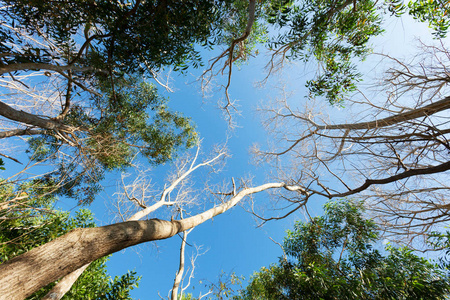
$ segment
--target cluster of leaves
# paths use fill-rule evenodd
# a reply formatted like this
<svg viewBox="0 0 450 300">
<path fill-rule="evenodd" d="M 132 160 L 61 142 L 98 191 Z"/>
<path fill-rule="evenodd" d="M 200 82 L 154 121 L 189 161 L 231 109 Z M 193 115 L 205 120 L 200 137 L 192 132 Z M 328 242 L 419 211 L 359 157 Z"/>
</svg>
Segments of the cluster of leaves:
<svg viewBox="0 0 450 300">
<path fill-rule="evenodd" d="M 352 59 L 356 58 L 363 59 L 370 50 L 368 44 L 369 38 L 382 34 L 380 14 L 376 11 L 375 2 L 367 0 L 361 1 L 345 1 L 309 0 L 298 2 L 283 0 L 272 0 L 267 8 L 266 21 L 281 33 L 273 36 L 269 41 L 269 47 L 282 56 L 288 59 L 300 59 L 308 62 L 313 58 L 321 65 L 322 71 L 318 74 L 318 78 L 307 83 L 313 96 L 325 96 L 330 103 L 334 104 L 342 102 L 344 94 L 355 89 L 355 84 L 360 76 L 352 65 Z"/>
<path fill-rule="evenodd" d="M 221 45 L 230 46 L 232 42 L 243 35 L 247 26 L 249 17 L 249 13 L 248 9 L 249 5 L 249 1 L 237 0 L 228 4 L 223 11 L 224 17 L 220 19 L 221 21 L 218 25 L 218 33 L 213 40 L 211 47 L 214 45 Z M 263 45 L 268 40 L 268 29 L 264 21 L 264 16 L 266 3 L 263 1 L 258 1 L 256 4 L 255 15 L 252 26 L 250 35 L 234 47 L 234 51 L 232 55 L 234 62 L 239 64 L 247 60 L 251 56 L 259 54 L 258 46 Z"/>
<path fill-rule="evenodd" d="M 47 134 L 28 139 L 30 158 L 35 161 L 49 161 L 57 166 L 52 173 L 47 175 L 47 179 L 60 185 L 58 193 L 64 195 L 75 198 L 84 203 L 90 203 L 101 187 L 98 183 L 104 176 L 106 171 L 126 168 L 134 156 L 138 153 L 145 157 L 153 164 L 163 163 L 173 158 L 178 150 L 191 147 L 197 142 L 197 135 L 190 119 L 168 109 L 164 98 L 158 95 L 155 87 L 137 78 L 126 77 L 116 81 L 114 87 L 107 79 L 99 87 L 102 91 L 102 96 L 96 96 L 91 107 L 85 107 L 77 104 L 73 105 L 65 120 L 65 124 L 77 129 L 69 137 L 76 146 L 68 148 L 69 156 L 59 154 L 66 146 L 66 141 L 54 134 Z"/>
<path fill-rule="evenodd" d="M 381 25 L 383 12 L 376 1 L 366 0 L 361 1 L 341 0 L 337 1 L 323 0 L 305 0 L 301 1 L 281 0 L 270 0 L 264 2 L 263 15 L 268 25 L 269 31 L 274 32 L 268 41 L 268 46 L 274 53 L 269 67 L 276 67 L 277 60 L 294 59 L 317 62 L 320 67 L 317 77 L 307 82 L 311 97 L 323 97 L 333 104 L 342 104 L 346 95 L 356 90 L 356 86 L 362 75 L 355 69 L 355 61 L 364 59 L 371 51 L 369 39 L 381 34 L 383 30 Z M 434 30 L 434 36 L 441 38 L 445 37 L 450 26 L 449 11 L 449 3 L 430 0 L 410 1 L 407 5 L 400 0 L 389 0 L 384 3 L 384 7 L 395 16 L 400 16 L 407 12 L 421 22 L 428 22 Z"/>
<path fill-rule="evenodd" d="M 36 35 L 43 34 L 56 41 L 59 47 L 68 49 L 67 53 L 45 53 L 53 59 L 61 59 L 92 67 L 93 63 L 84 53 L 89 51 L 95 53 L 96 63 L 103 63 L 98 68 L 119 70 L 125 73 L 145 72 L 144 61 L 152 68 L 156 70 L 165 65 L 180 65 L 190 61 L 197 61 L 199 57 L 194 45 L 204 43 L 213 33 L 220 16 L 220 7 L 230 1 L 203 1 L 199 0 L 179 1 L 136 1 L 132 2 L 96 0 L 87 2 L 82 0 L 49 2 L 41 1 L 4 0 L 3 19 L 11 22 L 12 27 L 20 28 Z M 24 62 L 42 62 L 46 60 L 38 48 L 24 44 L 19 40 L 12 40 L 15 34 L 3 26 L 0 35 L 7 37 L 1 45 L 2 52 L 11 53 L 13 49 L 6 43 L 21 44 L 30 53 L 18 56 L 6 56 L 4 62 L 8 64 Z M 68 45 L 73 44 L 75 33 L 84 32 L 86 42 L 83 51 L 75 52 Z"/>
<path fill-rule="evenodd" d="M 8 184 L 5 180 L 0 181 L 0 230 L 3 231 L 2 226 L 18 228 L 34 228 L 37 224 L 41 224 L 42 217 L 47 214 L 53 212 L 53 203 L 57 200 L 54 193 L 55 187 L 50 182 L 44 179 L 34 179 L 29 181 L 14 185 Z M 2 240 L 1 242 L 5 242 L 8 240 Z M 28 248 L 23 251 L 25 251 L 32 248 Z M 8 258 L 2 258 L 3 261 Z M 14 240 L 14 236 L 10 237 Z"/>
<path fill-rule="evenodd" d="M 450 231 L 446 230 L 448 231 L 442 232 L 434 232 L 430 233 L 428 240 L 429 247 L 430 245 L 432 249 L 442 250 L 440 251 L 442 251 L 444 255 L 440 257 L 439 256 L 439 260 L 441 267 L 450 270 Z"/>
<path fill-rule="evenodd" d="M 389 11 L 396 16 L 401 16 L 402 14 L 409 13 L 414 18 L 422 22 L 427 22 L 434 31 L 433 33 L 436 38 L 445 38 L 447 34 L 450 24 L 449 11 L 450 13 L 450 3 L 443 1 L 423 0 L 415 1 L 411 1 L 406 4 L 401 0 L 392 0 L 390 1 L 386 1 Z"/>
<path fill-rule="evenodd" d="M 380 242 L 376 227 L 372 221 L 364 219 L 362 215 L 363 211 L 361 204 L 344 201 L 326 203 L 324 216 L 313 218 L 309 223 L 297 222 L 293 231 L 289 231 L 283 245 L 288 258 L 281 258 L 279 262 L 254 274 L 249 285 L 234 299 L 444 299 L 450 294 L 450 287 L 447 269 L 441 268 L 436 264 L 416 255 L 410 249 L 387 246 L 383 251 L 374 248 L 375 243 Z"/>
<path fill-rule="evenodd" d="M 11 208 L 6 210 L 8 214 L 2 214 L 0 224 L 0 264 L 31 249 L 51 241 L 60 236 L 76 228 L 94 227 L 93 215 L 89 210 L 83 209 L 77 211 L 74 217 L 70 217 L 69 213 L 55 210 L 52 207 L 56 199 L 42 191 L 47 189 L 37 182 L 31 182 L 22 186 L 19 196 L 27 199 L 25 206 L 16 205 L 19 200 L 17 196 L 15 202 L 9 202 L 12 194 L 16 194 L 20 191 L 13 191 L 11 185 L 0 185 L 0 205 Z M 112 279 L 108 274 L 106 268 L 107 256 L 92 263 L 77 281 L 69 292 L 62 299 L 125 299 L 130 299 L 130 291 L 137 286 L 140 279 L 135 272 L 130 272 Z M 51 284 L 32 295 L 27 299 L 41 299 L 55 284 Z"/>
<path fill-rule="evenodd" d="M 99 88 L 104 91 L 102 97 L 96 97 L 93 109 L 84 107 L 75 106 L 68 117 L 69 124 L 82 128 L 86 128 L 84 140 L 86 140 L 87 149 L 106 169 L 113 169 L 127 164 L 131 155 L 135 154 L 132 148 L 137 148 L 153 164 L 163 163 L 173 158 L 175 152 L 181 148 L 190 148 L 197 142 L 197 135 L 190 119 L 168 109 L 167 100 L 158 95 L 156 88 L 152 85 L 139 79 L 127 77 L 119 80 L 112 86 L 109 81 L 105 81 Z"/>
</svg>

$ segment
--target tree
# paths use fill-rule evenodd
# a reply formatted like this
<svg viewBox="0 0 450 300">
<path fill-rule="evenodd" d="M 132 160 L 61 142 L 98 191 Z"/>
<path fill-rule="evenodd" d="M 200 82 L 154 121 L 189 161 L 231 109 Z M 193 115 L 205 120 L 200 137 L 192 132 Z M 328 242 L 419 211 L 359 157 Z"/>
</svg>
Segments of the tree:
<svg viewBox="0 0 450 300">
<path fill-rule="evenodd" d="M 97 1 L 87 4 L 83 1 L 60 1 L 56 4 L 21 1 L 2 1 L 0 34 L 2 38 L 0 47 L 2 54 L 0 64 L 1 82 L 5 92 L 0 102 L 0 112 L 4 126 L 0 138 L 35 136 L 29 140 L 31 158 L 36 161 L 51 161 L 55 166 L 55 172 L 46 175 L 59 182 L 58 193 L 73 197 L 82 202 L 90 202 L 101 187 L 97 184 L 106 170 L 125 168 L 135 153 L 140 153 L 152 163 L 161 163 L 171 159 L 177 150 L 191 147 L 195 143 L 196 135 L 190 120 L 168 109 L 165 100 L 158 95 L 155 87 L 145 82 L 144 77 L 156 78 L 159 70 L 165 66 L 184 69 L 191 64 L 198 67 L 200 57 L 194 45 L 205 44 L 213 35 L 220 20 L 216 9 L 227 3 L 221 1 L 161 2 L 156 3 L 137 0 L 132 3 Z"/>
<path fill-rule="evenodd" d="M 267 125 L 274 132 L 277 142 L 275 147 L 268 151 L 256 150 L 261 160 L 276 162 L 280 178 L 293 185 L 301 185 L 306 192 L 304 197 L 287 200 L 295 204 L 279 216 L 261 217 L 265 220 L 282 217 L 304 206 L 310 198 L 316 195 L 330 199 L 350 196 L 365 200 L 377 223 L 396 239 L 402 234 L 407 240 L 422 236 L 425 240 L 430 232 L 437 230 L 448 220 L 447 186 L 446 181 L 450 167 L 448 154 L 449 142 L 448 114 L 450 103 L 447 93 L 447 82 L 446 67 L 442 62 L 449 53 L 444 44 L 433 46 L 421 45 L 421 54 L 408 63 L 386 56 L 382 56 L 393 65 L 386 71 L 383 89 L 386 93 L 385 97 L 372 97 L 362 91 L 346 99 L 347 111 L 354 108 L 358 115 L 347 114 L 343 123 L 333 122 L 326 114 L 326 110 L 309 104 L 306 109 L 294 109 L 289 99 L 281 99 L 275 107 L 268 107 L 264 110 L 270 115 Z M 325 183 L 330 180 L 334 183 Z"/>
<path fill-rule="evenodd" d="M 0 265 L 0 270 L 2 281 L 1 295 L 9 299 L 20 299 L 26 297 L 40 288 L 80 268 L 84 270 L 90 262 L 109 254 L 133 245 L 153 240 L 168 238 L 178 233 L 194 227 L 230 209 L 242 200 L 245 196 L 269 189 L 284 187 L 293 191 L 302 192 L 294 187 L 289 187 L 282 183 L 270 183 L 252 188 L 246 187 L 244 181 L 242 189 L 238 192 L 238 187 L 234 185 L 231 193 L 220 194 L 219 204 L 208 210 L 184 219 L 167 221 L 155 218 L 144 221 L 137 221 L 158 209 L 171 206 L 182 207 L 184 199 L 189 198 L 190 194 L 184 194 L 183 188 L 175 193 L 179 196 L 169 201 L 170 194 L 177 188 L 182 188 L 192 173 L 201 167 L 212 166 L 221 158 L 225 156 L 224 150 L 219 150 L 218 154 L 212 158 L 201 163 L 196 164 L 198 153 L 190 160 L 183 160 L 177 164 L 178 168 L 170 182 L 163 191 L 159 200 L 150 205 L 145 198 L 138 202 L 132 190 L 125 190 L 124 194 L 134 205 L 133 211 L 129 212 L 128 221 L 107 226 L 92 228 L 78 228 L 61 237 L 7 261 Z M 46 258 L 47 261 L 43 261 L 37 266 L 24 256 L 31 256 Z M 19 271 L 21 265 L 26 268 L 31 267 L 34 271 L 27 270 Z M 136 191 L 136 182 L 125 188 L 132 188 Z M 20 280 L 20 284 L 9 281 Z M 80 275 L 82 271 L 76 274 L 75 279 Z M 87 254 L 85 245 L 89 247 Z M 42 251 L 47 254 L 38 254 Z M 25 278 L 30 275 L 29 281 Z M 20 278 L 15 275 L 22 274 Z M 31 210 L 34 214 L 37 210 Z M 61 267 L 54 267 L 60 264 Z"/>
<path fill-rule="evenodd" d="M 96 226 L 94 222 L 92 213 L 86 209 L 82 209 L 76 212 L 75 217 L 70 217 L 68 212 L 55 211 L 52 207 L 57 198 L 53 197 L 49 197 L 44 202 L 42 198 L 34 198 L 35 201 L 29 201 L 29 205 L 35 206 L 34 213 L 39 210 L 51 210 L 51 213 L 40 215 L 37 214 L 25 216 L 22 211 L 16 213 L 14 218 L 10 215 L 8 219 L 2 219 L 0 225 L 0 264 L 12 258 L 53 240 L 76 228 L 91 228 Z M 130 272 L 121 276 L 117 276 L 113 279 L 108 275 L 105 264 L 108 259 L 107 256 L 94 261 L 73 286 L 71 290 L 66 293 L 66 299 L 131 299 L 128 292 L 137 286 L 139 279 L 134 271 Z M 42 288 L 26 299 L 43 299 L 43 296 L 51 289 L 54 284 L 51 284 Z M 2 196 L 6 190 L 2 189 Z"/>
<path fill-rule="evenodd" d="M 320 62 L 318 78 L 307 83 L 314 95 L 326 95 L 330 103 L 341 103 L 343 94 L 354 90 L 358 75 L 352 64 L 353 59 L 363 58 L 369 51 L 368 39 L 381 33 L 380 16 L 372 1 L 306 1 L 302 2 L 280 1 L 151 1 L 137 1 L 132 2 L 86 1 L 60 1 L 55 4 L 25 1 L 2 1 L 0 34 L 2 38 L 0 69 L 3 87 L 18 93 L 21 97 L 0 102 L 0 111 L 6 127 L 0 134 L 2 138 L 30 136 L 28 152 L 32 161 L 25 169 L 36 163 L 50 163 L 50 170 L 37 178 L 26 178 L 23 172 L 1 184 L 22 183 L 11 188 L 2 206 L 6 219 L 19 208 L 25 215 L 30 210 L 26 202 L 30 196 L 22 187 L 40 185 L 40 197 L 51 195 L 74 197 L 82 203 L 89 203 L 101 188 L 100 181 L 106 171 L 114 169 L 122 170 L 131 165 L 131 158 L 140 153 L 152 163 L 161 163 L 172 159 L 176 150 L 192 146 L 197 138 L 188 119 L 170 111 L 145 79 L 152 78 L 161 84 L 157 73 L 168 66 L 180 71 L 200 66 L 199 47 L 225 46 L 225 50 L 212 62 L 204 75 L 229 72 L 225 92 L 230 85 L 232 65 L 249 57 L 258 42 L 262 42 L 273 51 L 269 64 L 269 74 L 284 62 L 286 58 Z M 149 206 L 143 199 L 126 196 L 141 209 L 130 215 L 130 221 L 93 229 L 79 229 L 5 263 L 0 266 L 5 289 L 19 284 L 9 282 L 9 276 L 29 259 L 39 261 L 41 274 L 26 282 L 28 286 L 22 293 L 27 294 L 75 270 L 79 275 L 92 260 L 137 243 L 165 238 L 194 227 L 236 205 L 244 196 L 268 189 L 285 189 L 307 199 L 313 193 L 308 186 L 288 183 L 284 180 L 252 187 L 245 181 L 238 188 L 233 181 L 232 192 L 214 191 L 217 198 L 211 210 L 193 211 L 189 218 L 168 221 L 157 219 L 137 221 L 160 208 L 182 205 L 169 199 L 171 188 L 164 189 L 159 200 Z M 180 172 L 168 186 L 176 186 L 184 182 L 183 175 L 195 170 L 193 162 Z M 280 34 L 266 39 L 267 30 L 265 26 L 279 29 Z M 63 247 L 74 237 L 81 237 L 77 245 L 69 249 Z M 54 264 L 62 266 L 57 271 L 45 269 Z M 8 293 L 17 297 L 23 295 L 11 288 Z M 53 89 L 38 90 L 45 82 Z M 227 93 L 227 110 L 231 102 Z M 225 60 L 222 68 L 218 67 L 221 60 Z M 24 106 L 31 102 L 31 109 Z"/>
<path fill-rule="evenodd" d="M 384 250 L 377 248 L 381 241 L 377 226 L 370 220 L 363 218 L 363 204 L 346 200 L 339 200 L 334 202 L 328 202 L 324 207 L 324 215 L 313 218 L 308 222 L 297 221 L 293 231 L 288 230 L 283 247 L 285 254 L 278 264 L 273 264 L 268 268 L 264 267 L 253 275 L 249 284 L 236 299 L 446 299 L 450 291 L 448 280 L 448 269 L 441 269 L 434 263 L 416 255 L 409 248 L 396 248 L 387 244 Z"/>
<path fill-rule="evenodd" d="M 238 193 L 236 185 L 231 192 L 224 194 L 219 204 L 209 209 L 185 219 L 168 221 L 156 218 L 143 221 L 135 221 L 138 216 L 145 217 L 147 212 L 152 212 L 155 206 L 147 206 L 132 216 L 129 221 L 96 228 L 78 228 L 63 236 L 37 248 L 31 250 L 0 265 L 0 294 L 9 299 L 20 299 L 29 295 L 38 289 L 64 276 L 97 259 L 134 245 L 145 242 L 169 238 L 176 234 L 193 228 L 233 207 L 245 197 L 266 190 L 276 188 L 284 188 L 301 194 L 302 190 L 296 187 L 291 187 L 281 182 L 279 183 L 269 183 L 254 187 L 243 187 Z M 187 170 L 180 174 L 168 189 L 162 193 L 163 197 L 160 201 L 164 202 L 169 190 L 181 183 L 183 175 L 190 173 L 198 167 L 191 163 Z M 166 205 L 173 205 L 173 203 L 166 203 Z M 158 201 L 157 206 L 162 207 Z M 215 157 L 221 157 L 222 153 Z"/>
</svg>

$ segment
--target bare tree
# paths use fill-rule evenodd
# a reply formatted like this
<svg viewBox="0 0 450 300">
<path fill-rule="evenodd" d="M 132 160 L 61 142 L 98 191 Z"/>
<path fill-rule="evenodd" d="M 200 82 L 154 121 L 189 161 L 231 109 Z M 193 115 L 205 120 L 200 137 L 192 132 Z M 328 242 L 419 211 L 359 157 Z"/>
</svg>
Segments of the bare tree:
<svg viewBox="0 0 450 300">
<path fill-rule="evenodd" d="M 387 233 L 405 235 L 411 238 L 424 235 L 449 220 L 448 185 L 450 162 L 449 124 L 450 98 L 448 94 L 449 72 L 447 64 L 450 55 L 444 45 L 428 46 L 422 44 L 421 53 L 408 63 L 386 56 L 382 56 L 393 65 L 386 71 L 383 83 L 385 96 L 370 98 L 361 93 L 345 101 L 347 107 L 355 107 L 356 115 L 352 117 L 347 108 L 341 112 L 332 107 L 328 110 L 335 118 L 345 119 L 343 123 L 335 123 L 323 112 L 327 110 L 319 107 L 295 109 L 290 99 L 284 98 L 278 102 L 277 106 L 263 109 L 269 116 L 266 124 L 276 137 L 276 147 L 269 151 L 255 150 L 258 159 L 272 161 L 278 170 L 278 176 L 290 184 L 304 187 L 306 192 L 300 198 L 288 199 L 284 214 L 270 217 L 260 216 L 264 221 L 285 217 L 302 206 L 313 196 L 320 196 L 328 199 L 346 197 L 365 199 L 367 208 L 373 212 L 377 221 Z"/>
</svg>

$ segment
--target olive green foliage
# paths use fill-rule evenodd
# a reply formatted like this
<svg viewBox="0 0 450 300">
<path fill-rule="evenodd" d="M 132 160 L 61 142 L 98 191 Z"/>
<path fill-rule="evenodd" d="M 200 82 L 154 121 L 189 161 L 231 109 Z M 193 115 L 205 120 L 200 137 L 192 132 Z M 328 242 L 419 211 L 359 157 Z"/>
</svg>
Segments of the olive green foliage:
<svg viewBox="0 0 450 300">
<path fill-rule="evenodd" d="M 275 34 L 269 41 L 269 47 L 278 52 L 278 56 L 282 55 L 291 60 L 297 59 L 308 61 L 315 59 L 321 67 L 321 71 L 315 79 L 308 81 L 307 85 L 311 92 L 311 96 L 324 96 L 332 104 L 341 103 L 345 94 L 356 89 L 355 84 L 360 76 L 352 63 L 353 58 L 363 59 L 370 50 L 368 43 L 369 39 L 382 33 L 380 14 L 376 11 L 375 2 L 370 0 L 354 1 L 305 0 L 300 2 L 285 0 L 271 0 L 267 9 L 266 18 L 268 23 L 281 34 Z"/>
<path fill-rule="evenodd" d="M 441 1 L 427 0 L 411 1 L 405 4 L 402 0 L 397 1 L 393 0 L 391 1 L 386 1 L 389 10 L 393 15 L 399 16 L 405 13 L 409 14 L 419 21 L 428 23 L 430 27 L 434 30 L 433 34 L 438 38 L 445 38 L 450 26 L 450 19 L 449 15 L 450 9 L 450 2 Z"/>
<path fill-rule="evenodd" d="M 122 169 L 126 168 L 137 153 L 147 158 L 150 163 L 155 164 L 163 163 L 173 158 L 178 150 L 192 147 L 197 141 L 196 131 L 189 118 L 184 117 L 180 113 L 172 112 L 167 108 L 167 100 L 158 95 L 155 87 L 142 80 L 126 77 L 116 81 L 113 88 L 107 79 L 99 87 L 103 93 L 87 103 L 74 104 L 65 120 L 65 124 L 78 129 L 72 133 L 72 140 L 78 145 L 64 151 L 71 153 L 70 157 L 58 155 L 61 150 L 67 148 L 65 141 L 54 135 L 47 134 L 28 139 L 30 158 L 35 161 L 50 161 L 57 166 L 53 172 L 46 175 L 47 179 L 59 184 L 58 193 L 75 198 L 84 203 L 90 203 L 101 188 L 98 184 L 107 170 Z"/>
<path fill-rule="evenodd" d="M 235 299 L 428 299 L 444 299 L 449 296 L 450 288 L 448 273 L 436 264 L 414 254 L 411 249 L 386 246 L 384 250 L 374 249 L 375 244 L 381 246 L 381 241 L 376 227 L 373 222 L 364 218 L 361 204 L 342 200 L 325 204 L 323 216 L 314 218 L 308 223 L 297 221 L 293 231 L 288 231 L 284 243 L 284 248 L 287 258 L 281 258 L 279 264 L 274 264 L 267 268 L 263 267 L 260 271 L 254 274 L 249 285 Z"/>
<path fill-rule="evenodd" d="M 89 210 L 83 209 L 76 212 L 74 217 L 70 217 L 69 213 L 58 211 L 53 209 L 55 198 L 41 193 L 43 185 L 35 182 L 24 185 L 19 196 L 27 197 L 26 206 L 10 205 L 11 209 L 7 215 L 2 211 L 0 226 L 0 264 L 12 258 L 50 241 L 76 228 L 94 227 L 93 215 Z M 109 299 L 130 299 L 130 291 L 138 285 L 139 278 L 134 271 L 118 276 L 113 279 L 108 275 L 106 268 L 107 256 L 92 263 L 76 282 L 63 299 Z M 0 191 L 0 205 L 6 204 L 5 199 L 9 199 L 13 192 L 10 187 L 2 185 Z M 41 299 L 51 288 L 55 284 L 51 284 L 32 295 L 27 299 Z"/>
<path fill-rule="evenodd" d="M 59 57 L 53 53 L 44 53 L 39 47 L 24 44 L 23 41 L 17 40 L 12 32 L 2 27 L 0 34 L 4 39 L 0 46 L 1 52 L 12 53 L 10 43 L 23 46 L 26 55 L 5 57 L 6 63 L 45 62 L 56 59 L 72 60 L 78 64 L 118 70 L 125 73 L 147 72 L 142 63 L 144 59 L 152 69 L 157 69 L 166 65 L 176 65 L 183 68 L 189 62 L 197 65 L 199 61 L 199 54 L 194 45 L 205 43 L 213 33 L 214 23 L 216 25 L 221 6 L 227 1 L 203 1 L 199 0 L 181 1 L 114 1 L 98 0 L 92 1 L 76 0 L 72 1 L 6 0 L 4 8 L 1 12 L 3 20 L 9 20 L 17 27 L 25 29 L 34 34 L 43 32 L 68 51 Z M 87 41 L 82 52 L 74 52 L 74 34 L 83 31 Z"/>
</svg>

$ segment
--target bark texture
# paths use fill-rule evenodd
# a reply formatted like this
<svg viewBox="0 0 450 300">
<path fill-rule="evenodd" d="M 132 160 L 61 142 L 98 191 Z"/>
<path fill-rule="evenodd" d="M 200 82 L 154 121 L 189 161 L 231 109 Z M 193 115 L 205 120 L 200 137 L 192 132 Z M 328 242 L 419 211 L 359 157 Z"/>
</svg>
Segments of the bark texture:
<svg viewBox="0 0 450 300">
<path fill-rule="evenodd" d="M 87 268 L 91 264 L 87 264 L 82 267 L 67 275 L 54 286 L 50 292 L 41 299 L 42 300 L 58 300 L 62 298 L 71 288 L 75 282 L 79 277 Z"/>
<path fill-rule="evenodd" d="M 176 221 L 171 222 L 162 220 L 153 219 L 146 221 L 131 221 L 102 227 L 77 229 L 55 240 L 8 261 L 0 265 L 0 299 L 5 300 L 24 299 L 42 287 L 76 270 L 82 266 L 99 258 L 137 244 L 149 241 L 168 238 L 183 230 L 182 226 Z"/>
<path fill-rule="evenodd" d="M 42 246 L 35 248 L 0 265 L 0 300 L 7 300 L 23 299 L 32 294 L 39 289 L 61 278 L 85 265 L 102 257 L 141 243 L 169 238 L 180 232 L 190 229 L 226 211 L 234 206 L 246 196 L 255 193 L 274 188 L 285 188 L 289 190 L 303 192 L 301 187 L 289 187 L 284 183 L 268 183 L 263 185 L 251 188 L 245 188 L 233 196 L 229 201 L 187 219 L 170 221 L 155 219 L 144 221 L 131 221 L 95 228 L 84 228 L 76 229 Z"/>
</svg>

